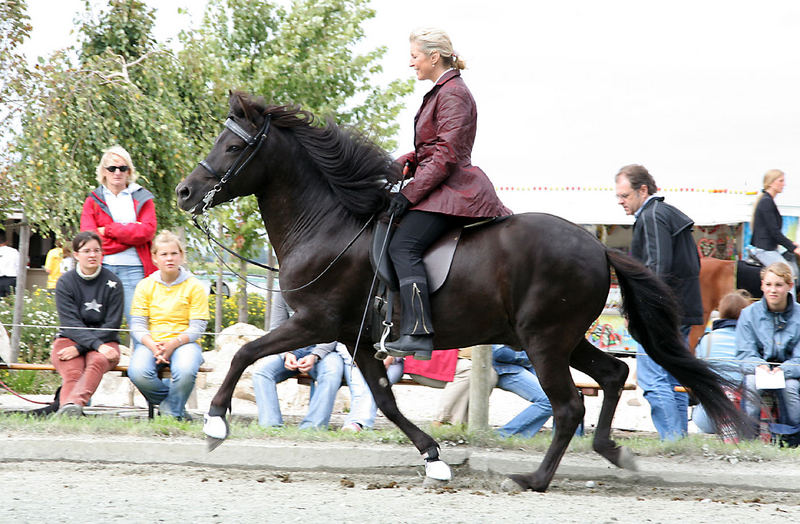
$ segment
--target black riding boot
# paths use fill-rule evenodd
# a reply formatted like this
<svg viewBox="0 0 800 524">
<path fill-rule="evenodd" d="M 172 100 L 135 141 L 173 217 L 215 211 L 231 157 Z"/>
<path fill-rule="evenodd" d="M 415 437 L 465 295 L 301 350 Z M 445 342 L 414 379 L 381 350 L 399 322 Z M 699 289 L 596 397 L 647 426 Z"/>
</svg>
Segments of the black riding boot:
<svg viewBox="0 0 800 524">
<path fill-rule="evenodd" d="M 397 357 L 403 357 L 413 355 L 418 360 L 430 360 L 433 348 L 433 328 L 427 282 L 414 282 L 400 286 L 402 322 L 400 331 L 401 335 L 397 340 L 384 343 L 390 355 Z"/>
</svg>

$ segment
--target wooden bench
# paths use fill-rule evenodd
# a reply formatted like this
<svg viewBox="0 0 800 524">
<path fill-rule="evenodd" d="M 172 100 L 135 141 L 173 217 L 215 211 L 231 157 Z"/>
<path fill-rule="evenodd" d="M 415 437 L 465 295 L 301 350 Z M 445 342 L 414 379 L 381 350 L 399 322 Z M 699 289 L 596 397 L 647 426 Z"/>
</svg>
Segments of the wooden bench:
<svg viewBox="0 0 800 524">
<path fill-rule="evenodd" d="M 56 372 L 55 367 L 51 364 L 19 363 L 10 363 L 0 362 L 0 369 L 15 370 L 49 371 Z M 170 378 L 170 369 L 167 365 L 159 370 L 159 378 Z M 118 365 L 108 371 L 114 371 L 121 372 L 122 376 L 127 376 L 128 366 Z M 153 420 L 154 416 L 155 405 L 148 402 L 148 418 Z M 198 371 L 203 373 L 213 371 L 213 368 L 201 366 Z M 196 401 L 195 391 L 193 388 L 192 395 Z"/>
<path fill-rule="evenodd" d="M 576 382 L 575 384 L 582 402 L 584 397 L 591 396 L 591 397 L 598 396 L 602 389 L 600 385 L 596 383 L 584 382 Z M 312 377 L 306 373 L 300 373 L 294 377 L 299 384 L 310 386 L 313 381 Z M 401 379 L 393 385 L 425 386 L 404 374 Z M 622 390 L 635 390 L 637 386 L 635 383 L 624 383 Z M 578 434 L 582 436 L 584 433 L 584 421 L 581 420 Z M 341 386 L 347 386 L 343 377 Z"/>
</svg>

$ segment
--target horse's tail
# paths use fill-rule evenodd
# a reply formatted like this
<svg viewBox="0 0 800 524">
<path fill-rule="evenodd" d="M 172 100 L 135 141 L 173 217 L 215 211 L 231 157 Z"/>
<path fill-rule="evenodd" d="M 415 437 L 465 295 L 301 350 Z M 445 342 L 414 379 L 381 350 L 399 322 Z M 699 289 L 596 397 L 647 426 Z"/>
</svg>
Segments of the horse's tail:
<svg viewBox="0 0 800 524">
<path fill-rule="evenodd" d="M 642 264 L 619 251 L 607 249 L 607 258 L 616 272 L 622 296 L 622 314 L 628 319 L 628 332 L 641 344 L 652 359 L 675 377 L 680 383 L 689 388 L 716 424 L 718 432 L 738 431 L 740 435 L 749 435 L 752 430 L 747 418 L 725 395 L 721 385 L 729 385 L 705 363 L 694 356 L 687 346 L 679 330 L 678 304 L 672 291 L 663 281 Z"/>
</svg>

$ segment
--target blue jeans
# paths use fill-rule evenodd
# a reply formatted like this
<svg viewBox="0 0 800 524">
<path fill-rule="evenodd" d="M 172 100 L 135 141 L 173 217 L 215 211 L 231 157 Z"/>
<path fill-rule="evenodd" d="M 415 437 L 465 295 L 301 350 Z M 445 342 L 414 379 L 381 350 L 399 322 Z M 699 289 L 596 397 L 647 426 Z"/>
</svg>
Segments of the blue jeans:
<svg viewBox="0 0 800 524">
<path fill-rule="evenodd" d="M 638 345 L 636 358 L 637 362 L 637 379 L 639 387 L 643 390 L 645 399 L 650 403 L 652 421 L 662 440 L 677 440 L 686 435 L 688 430 L 688 393 L 675 392 L 674 387 L 681 384 L 663 368 L 654 362 L 644 351 L 642 346 Z M 681 333 L 688 344 L 688 336 L 691 326 L 680 326 Z"/>
<path fill-rule="evenodd" d="M 351 403 L 350 410 L 343 424 L 357 423 L 364 428 L 372 428 L 377 414 L 377 406 L 370 390 L 359 368 L 351 365 L 352 359 L 347 351 L 342 357 L 344 365 L 344 377 L 349 389 L 351 397 Z M 403 363 L 400 359 L 395 361 L 387 370 L 388 379 L 390 384 L 398 383 L 403 374 Z"/>
<path fill-rule="evenodd" d="M 755 386 L 755 375 L 749 374 L 745 376 L 745 385 L 747 393 L 743 400 L 744 410 L 751 417 L 756 420 L 760 419 L 761 406 L 751 401 L 759 398 L 762 391 L 769 391 L 773 392 L 780 397 L 780 401 L 779 405 L 781 409 L 779 422 L 793 426 L 800 424 L 800 380 L 788 378 L 785 379 L 785 388 L 780 390 L 758 390 Z"/>
<path fill-rule="evenodd" d="M 533 437 L 553 414 L 550 402 L 540 384 L 535 372 L 522 366 L 518 366 L 520 371 L 498 375 L 497 387 L 516 394 L 533 403 L 517 415 L 497 431 L 501 436 L 506 437 L 517 435 L 527 438 Z"/>
<path fill-rule="evenodd" d="M 328 427 L 336 396 L 341 383 L 344 366 L 340 355 L 334 350 L 313 366 L 309 374 L 316 383 L 312 389 L 308 413 L 298 426 L 302 429 L 324 429 Z M 299 374 L 299 372 L 286 369 L 281 354 L 276 354 L 264 358 L 262 363 L 253 374 L 253 383 L 257 405 L 259 425 L 266 427 L 279 426 L 283 424 L 277 392 L 277 384 Z M 315 346 L 310 346 L 293 352 L 298 360 L 311 353 Z"/>
<path fill-rule="evenodd" d="M 150 403 L 160 405 L 159 410 L 161 414 L 176 417 L 183 417 L 185 413 L 185 404 L 193 389 L 199 368 L 203 361 L 202 350 L 198 344 L 193 342 L 178 347 L 172 354 L 170 358 L 171 378 L 159 378 L 154 355 L 144 344 L 136 344 L 130 360 L 128 371 L 128 376 L 142 394 Z"/>
<path fill-rule="evenodd" d="M 134 266 L 112 265 L 103 264 L 103 267 L 107 269 L 119 277 L 122 282 L 124 293 L 124 315 L 129 329 L 130 327 L 130 316 L 131 306 L 136 286 L 144 277 L 144 271 L 142 266 Z"/>
<path fill-rule="evenodd" d="M 765 267 L 777 262 L 782 262 L 788 265 L 792 272 L 793 278 L 797 278 L 798 272 L 798 268 L 794 255 L 787 260 L 779 251 L 767 251 L 751 245 L 748 248 L 753 256 L 755 258 Z"/>
</svg>

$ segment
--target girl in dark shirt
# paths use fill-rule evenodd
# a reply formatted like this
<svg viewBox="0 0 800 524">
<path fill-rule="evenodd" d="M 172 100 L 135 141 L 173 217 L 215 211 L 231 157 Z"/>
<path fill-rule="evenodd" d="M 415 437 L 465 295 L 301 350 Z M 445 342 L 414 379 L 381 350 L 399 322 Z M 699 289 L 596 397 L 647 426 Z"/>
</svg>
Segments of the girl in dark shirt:
<svg viewBox="0 0 800 524">
<path fill-rule="evenodd" d="M 122 284 L 119 278 L 101 265 L 103 257 L 100 237 L 94 232 L 86 231 L 78 234 L 72 241 L 73 252 L 77 263 L 75 268 L 61 276 L 56 287 L 56 302 L 60 327 L 51 352 L 51 361 L 62 378 L 59 414 L 79 416 L 98 386 L 104 373 L 114 368 L 119 361 L 119 333 L 124 303 Z"/>
<path fill-rule="evenodd" d="M 777 195 L 783 191 L 785 183 L 785 176 L 783 172 L 773 168 L 765 173 L 763 183 L 763 190 L 755 204 L 752 223 L 751 254 L 765 267 L 776 262 L 788 262 L 777 249 L 779 245 L 783 246 L 786 250 L 795 254 L 800 254 L 800 245 L 782 234 L 782 218 L 774 200 Z M 795 257 L 788 260 L 794 278 L 797 279 L 798 269 Z"/>
</svg>

